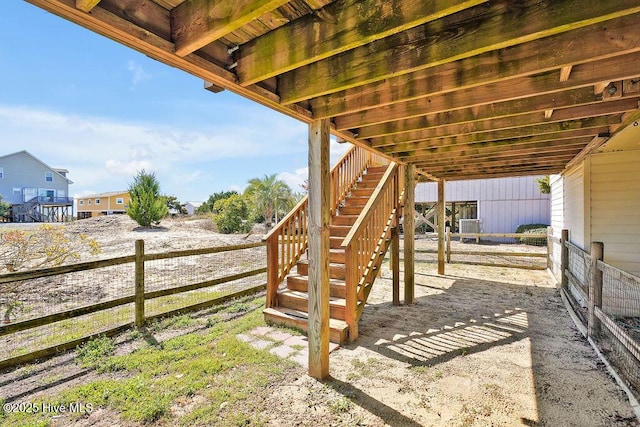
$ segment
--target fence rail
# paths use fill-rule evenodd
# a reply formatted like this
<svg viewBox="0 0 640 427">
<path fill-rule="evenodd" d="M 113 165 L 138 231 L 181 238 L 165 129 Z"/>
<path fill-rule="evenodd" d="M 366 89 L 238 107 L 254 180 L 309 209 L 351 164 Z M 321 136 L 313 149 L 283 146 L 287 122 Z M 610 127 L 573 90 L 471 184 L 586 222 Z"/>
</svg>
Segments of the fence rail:
<svg viewBox="0 0 640 427">
<path fill-rule="evenodd" d="M 448 226 L 445 235 L 445 255 L 447 263 L 454 263 L 513 268 L 518 268 L 536 270 L 545 270 L 549 262 L 541 263 L 536 263 L 535 258 L 549 258 L 549 249 L 547 243 L 548 232 L 544 234 L 524 233 L 452 233 Z M 498 250 L 482 245 L 481 242 L 488 243 L 499 243 L 502 248 Z M 522 243 L 516 248 L 520 250 L 504 249 L 505 244 Z M 476 245 L 462 244 L 467 239 L 476 240 Z M 457 238 L 460 244 L 452 248 L 452 240 Z M 533 242 L 535 246 L 528 246 Z M 527 248 L 539 248 L 540 250 Z"/>
<path fill-rule="evenodd" d="M 561 242 L 562 255 L 560 259 L 561 290 L 587 331 L 587 334 L 625 378 L 637 395 L 640 391 L 640 277 L 630 274 L 603 261 L 604 245 L 599 242 L 593 242 L 589 253 L 569 241 L 567 231 L 563 230 Z"/>
<path fill-rule="evenodd" d="M 11 321 L 9 314 L 11 310 L 5 307 L 4 324 L 0 325 L 1 341 L 26 342 L 30 340 L 34 343 L 28 348 L 11 352 L 5 342 L 0 342 L 0 365 L 0 369 L 24 363 L 70 349 L 99 335 L 112 335 L 134 325 L 141 326 L 150 319 L 182 312 L 199 309 L 218 304 L 231 299 L 257 292 L 266 288 L 266 271 L 266 257 L 263 250 L 258 253 L 249 252 L 249 259 L 242 262 L 250 264 L 257 262 L 256 268 L 245 268 L 228 275 L 223 265 L 223 276 L 212 278 L 220 270 L 192 257 L 243 251 L 253 251 L 266 246 L 264 242 L 161 253 L 144 254 L 144 241 L 137 240 L 135 255 L 24 272 L 11 273 L 0 276 L 0 288 L 4 304 L 8 307 L 8 292 L 2 288 L 11 285 L 19 285 L 40 279 L 54 279 L 53 287 L 66 275 L 118 266 L 134 265 L 133 294 L 126 295 L 72 308 L 59 308 L 52 313 L 41 315 L 37 312 L 29 318 Z M 162 266 L 153 266 L 160 260 L 171 262 L 185 262 L 190 261 L 182 266 L 171 265 L 165 266 L 179 276 L 186 270 L 195 270 L 194 264 L 204 269 L 203 275 L 210 277 L 190 283 L 156 289 L 145 289 L 145 280 L 167 275 Z M 211 289 L 219 285 L 241 281 L 254 276 L 260 283 L 222 294 Z M 55 334 L 45 328 L 59 326 L 63 331 L 73 328 L 85 329 L 81 334 L 61 335 L 57 342 Z M 159 308 L 151 313 L 145 313 L 145 306 L 153 300 L 160 301 Z M 89 319 L 93 315 L 110 316 L 105 326 L 96 321 Z M 145 263 L 158 270 L 145 272 Z M 171 296 L 181 296 L 177 301 L 166 301 Z M 193 298 L 193 291 L 207 290 Z M 149 287 L 158 287 L 157 283 L 150 282 Z M 112 313 L 114 309 L 119 311 L 117 316 Z M 56 345 L 48 345 L 53 341 Z"/>
</svg>

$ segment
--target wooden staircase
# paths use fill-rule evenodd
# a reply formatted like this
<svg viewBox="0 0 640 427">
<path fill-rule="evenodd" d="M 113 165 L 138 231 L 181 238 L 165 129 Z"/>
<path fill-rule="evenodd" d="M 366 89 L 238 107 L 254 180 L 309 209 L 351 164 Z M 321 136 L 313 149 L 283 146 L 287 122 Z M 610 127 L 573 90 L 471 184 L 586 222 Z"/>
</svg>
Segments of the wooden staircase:
<svg viewBox="0 0 640 427">
<path fill-rule="evenodd" d="M 356 168 L 358 174 L 350 179 L 339 178 L 335 170 L 340 164 L 332 171 L 332 199 L 334 203 L 330 224 L 330 340 L 339 344 L 357 338 L 357 322 L 362 312 L 370 289 L 388 247 L 392 227 L 397 225 L 398 181 L 397 164 L 382 165 L 365 156 L 365 164 Z M 303 202 L 278 225 L 280 231 L 273 230 L 267 237 L 269 283 L 267 294 L 267 306 L 264 311 L 265 320 L 271 324 L 279 324 L 306 330 L 308 322 L 308 261 L 306 257 L 306 206 Z M 335 178 L 347 188 L 340 188 L 333 182 Z M 377 207 L 380 213 L 372 215 Z M 363 150 L 354 147 L 356 153 Z M 367 243 L 373 250 L 367 251 Z M 350 159 L 353 164 L 353 152 Z M 357 174 L 352 170 L 351 175 Z"/>
</svg>

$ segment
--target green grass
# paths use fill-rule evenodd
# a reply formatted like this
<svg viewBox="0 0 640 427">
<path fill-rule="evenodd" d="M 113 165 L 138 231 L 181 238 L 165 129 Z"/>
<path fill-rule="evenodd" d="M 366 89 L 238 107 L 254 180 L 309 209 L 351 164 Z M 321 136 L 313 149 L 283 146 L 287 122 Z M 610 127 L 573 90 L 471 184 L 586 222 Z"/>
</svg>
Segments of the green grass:
<svg viewBox="0 0 640 427">
<path fill-rule="evenodd" d="M 8 352 L 6 358 L 18 356 L 41 349 L 73 341 L 82 337 L 107 330 L 133 321 L 134 315 L 133 304 L 126 305 L 80 317 L 56 322 L 50 325 L 30 330 L 21 334 L 20 340 L 29 344 L 14 348 Z M 147 315 L 153 315 L 171 311 L 216 298 L 225 294 L 221 292 L 208 290 L 201 290 L 178 294 L 165 296 L 146 301 L 145 311 Z M 170 322 L 183 322 L 184 327 L 189 326 L 190 318 L 182 316 L 169 317 Z M 248 307 L 245 302 L 237 302 L 233 313 L 246 311 Z"/>
<path fill-rule="evenodd" d="M 93 408 L 105 408 L 119 417 L 121 422 L 159 423 L 165 425 L 214 425 L 218 426 L 259 425 L 264 423 L 261 405 L 269 384 L 281 378 L 294 364 L 236 339 L 236 334 L 247 331 L 264 324 L 260 308 L 264 305 L 264 298 L 244 298 L 217 312 L 208 314 L 208 319 L 199 317 L 197 321 L 210 327 L 152 344 L 145 340 L 144 334 L 130 334 L 138 343 L 139 349 L 128 355 L 114 355 L 113 341 L 108 338 L 100 338 L 84 345 L 78 351 L 77 361 L 80 365 L 93 367 L 102 374 L 87 384 L 73 387 L 52 396 L 39 398 L 43 402 L 80 402 L 93 404 Z M 31 422 L 35 425 L 49 425 L 52 415 L 0 414 L 8 425 L 20 425 Z M 176 329 L 195 320 L 178 316 L 170 320 L 165 319 L 154 324 Z M 224 320 L 229 313 L 236 313 L 241 303 L 247 313 L 232 320 Z M 176 411 L 180 406 L 189 410 Z"/>
</svg>

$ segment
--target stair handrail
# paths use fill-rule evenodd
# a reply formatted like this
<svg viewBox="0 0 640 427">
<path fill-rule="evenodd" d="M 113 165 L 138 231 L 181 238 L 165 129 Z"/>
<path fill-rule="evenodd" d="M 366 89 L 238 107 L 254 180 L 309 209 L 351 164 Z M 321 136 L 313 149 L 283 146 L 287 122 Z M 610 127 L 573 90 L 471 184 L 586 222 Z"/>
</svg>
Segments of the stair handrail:
<svg viewBox="0 0 640 427">
<path fill-rule="evenodd" d="M 341 244 L 341 248 L 345 250 L 345 284 L 346 288 L 345 319 L 349 327 L 349 337 L 351 341 L 357 337 L 357 323 L 359 315 L 358 301 L 363 280 L 367 276 L 380 249 L 380 243 L 390 231 L 397 221 L 400 206 L 398 164 L 391 162 L 353 226 Z M 366 296 L 362 295 L 363 301 Z"/>
<path fill-rule="evenodd" d="M 300 258 L 307 248 L 307 226 L 308 196 L 305 196 L 285 217 L 268 232 L 262 240 L 267 243 L 267 289 L 266 304 L 267 308 L 276 306 L 277 288 Z M 372 153 L 354 145 L 350 150 L 346 152 L 331 170 L 330 174 L 331 182 L 331 190 L 330 207 L 332 216 L 345 198 L 346 198 L 358 179 L 372 162 L 373 157 Z"/>
</svg>

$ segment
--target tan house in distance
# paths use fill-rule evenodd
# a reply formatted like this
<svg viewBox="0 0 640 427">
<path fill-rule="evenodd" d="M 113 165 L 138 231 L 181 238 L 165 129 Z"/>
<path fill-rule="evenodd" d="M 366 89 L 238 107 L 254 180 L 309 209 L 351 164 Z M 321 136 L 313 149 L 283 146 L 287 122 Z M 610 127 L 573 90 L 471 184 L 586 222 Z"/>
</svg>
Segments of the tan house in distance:
<svg viewBox="0 0 640 427">
<path fill-rule="evenodd" d="M 94 217 L 102 215 L 123 214 L 126 213 L 126 209 L 130 201 L 129 191 L 124 191 L 100 193 L 82 197 L 77 197 L 77 218 L 82 219 Z"/>
</svg>

